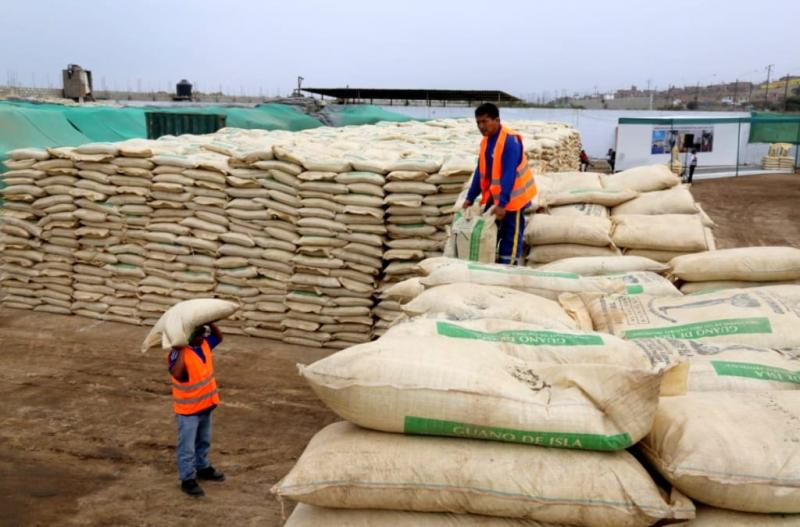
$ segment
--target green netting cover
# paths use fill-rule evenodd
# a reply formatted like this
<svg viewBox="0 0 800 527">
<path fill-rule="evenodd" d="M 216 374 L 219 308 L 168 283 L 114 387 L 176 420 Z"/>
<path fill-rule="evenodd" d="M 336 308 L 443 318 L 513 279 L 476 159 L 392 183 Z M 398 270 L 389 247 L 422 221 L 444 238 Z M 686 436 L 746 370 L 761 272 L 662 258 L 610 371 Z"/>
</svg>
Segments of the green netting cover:
<svg viewBox="0 0 800 527">
<path fill-rule="evenodd" d="M 382 121 L 403 122 L 414 120 L 410 117 L 399 113 L 391 112 L 377 106 L 371 105 L 358 105 L 356 106 L 328 106 L 325 110 L 325 112 L 334 126 L 340 126 L 374 124 Z"/>
<path fill-rule="evenodd" d="M 129 139 L 146 137 L 146 130 L 144 114 L 144 109 L 140 108 L 76 108 L 66 107 L 64 111 L 65 116 L 72 125 L 93 141 L 98 142 L 110 142 L 121 141 Z"/>
<path fill-rule="evenodd" d="M 257 106 L 253 108 L 217 106 L 213 105 L 196 107 L 185 107 L 181 106 L 150 108 L 162 112 L 201 113 L 222 114 L 226 116 L 226 126 L 235 128 L 296 131 L 323 126 L 322 122 L 307 115 L 295 107 L 276 103 L 270 103 Z"/>
<path fill-rule="evenodd" d="M 752 112 L 751 119 L 749 141 L 751 143 L 789 143 L 800 144 L 800 114 L 779 114 L 760 112 Z"/>
</svg>

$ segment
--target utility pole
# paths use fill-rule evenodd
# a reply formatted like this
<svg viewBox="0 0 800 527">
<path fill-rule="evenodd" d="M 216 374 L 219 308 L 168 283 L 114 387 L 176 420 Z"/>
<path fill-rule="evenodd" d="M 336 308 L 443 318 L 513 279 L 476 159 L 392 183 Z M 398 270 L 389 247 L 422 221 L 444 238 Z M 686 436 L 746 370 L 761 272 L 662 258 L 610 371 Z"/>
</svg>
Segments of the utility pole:
<svg viewBox="0 0 800 527">
<path fill-rule="evenodd" d="M 771 71 L 774 66 L 775 65 L 771 64 L 767 66 L 767 78 L 765 90 L 765 102 L 764 109 L 767 110 L 768 108 L 768 97 L 770 81 L 770 77 Z"/>
<path fill-rule="evenodd" d="M 788 92 L 790 76 L 787 72 L 787 74 L 784 79 L 785 83 L 784 100 L 784 112 L 786 112 L 788 108 Z"/>
<path fill-rule="evenodd" d="M 699 80 L 696 85 L 694 100 L 696 108 L 694 109 L 697 109 L 699 95 L 700 85 Z"/>
<path fill-rule="evenodd" d="M 737 103 L 738 82 L 738 77 L 735 82 L 734 88 L 733 99 L 733 106 L 735 107 Z"/>
</svg>

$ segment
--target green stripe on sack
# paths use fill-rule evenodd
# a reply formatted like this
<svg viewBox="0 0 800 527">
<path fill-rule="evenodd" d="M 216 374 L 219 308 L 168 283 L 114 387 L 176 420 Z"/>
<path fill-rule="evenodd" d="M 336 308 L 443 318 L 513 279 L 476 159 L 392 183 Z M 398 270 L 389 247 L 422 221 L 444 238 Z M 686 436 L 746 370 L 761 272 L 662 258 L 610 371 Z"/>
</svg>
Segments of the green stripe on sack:
<svg viewBox="0 0 800 527">
<path fill-rule="evenodd" d="M 479 261 L 481 237 L 485 225 L 485 221 L 483 218 L 479 218 L 476 222 L 470 236 L 470 246 L 469 261 Z"/>
<path fill-rule="evenodd" d="M 472 263 L 468 263 L 467 266 L 469 270 L 478 271 L 483 271 L 500 273 L 512 275 L 556 278 L 581 279 L 580 275 L 574 273 L 556 272 L 537 271 L 528 269 L 513 267 L 493 267 Z"/>
<path fill-rule="evenodd" d="M 626 285 L 626 293 L 629 295 L 633 295 L 640 294 L 644 292 L 644 287 L 641 285 L 636 284 L 638 285 Z"/>
<path fill-rule="evenodd" d="M 710 361 L 718 376 L 729 376 L 742 377 L 766 381 L 772 381 L 796 384 L 800 384 L 800 370 L 794 371 L 782 368 L 750 363 L 727 361 Z"/>
<path fill-rule="evenodd" d="M 540 432 L 491 427 L 412 416 L 406 416 L 404 422 L 404 433 L 410 434 L 429 435 L 490 440 L 539 446 L 585 450 L 614 451 L 622 450 L 633 445 L 630 435 L 625 433 L 609 436 L 598 434 L 594 434 L 559 432 Z"/>
<path fill-rule="evenodd" d="M 479 340 L 493 342 L 509 342 L 514 344 L 536 346 L 546 345 L 553 346 L 582 346 L 605 345 L 601 335 L 589 334 L 582 335 L 578 334 L 559 333 L 552 331 L 508 330 L 493 332 L 486 332 L 465 328 L 456 324 L 444 321 L 438 321 L 436 325 L 438 334 L 445 337 Z"/>
<path fill-rule="evenodd" d="M 770 321 L 766 318 L 758 317 L 752 318 L 724 319 L 695 323 L 662 327 L 630 330 L 625 331 L 624 337 L 628 339 L 665 337 L 669 338 L 686 339 L 721 336 L 736 334 L 747 334 L 772 333 Z"/>
</svg>

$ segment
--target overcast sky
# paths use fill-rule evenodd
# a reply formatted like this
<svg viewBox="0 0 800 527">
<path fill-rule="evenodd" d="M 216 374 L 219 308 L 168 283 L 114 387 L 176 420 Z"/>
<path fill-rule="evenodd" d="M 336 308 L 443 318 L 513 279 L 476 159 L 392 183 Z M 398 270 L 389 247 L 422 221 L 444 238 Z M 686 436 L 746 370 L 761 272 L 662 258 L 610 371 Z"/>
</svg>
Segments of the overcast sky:
<svg viewBox="0 0 800 527">
<path fill-rule="evenodd" d="M 273 95 L 289 93 L 298 75 L 305 76 L 305 86 L 501 89 L 523 97 L 569 92 L 607 91 L 635 84 L 641 88 L 655 86 L 707 84 L 737 79 L 764 80 L 768 63 L 776 65 L 772 75 L 800 74 L 799 38 L 800 0 L 722 1 L 573 0 L 541 1 L 403 0 L 394 2 L 357 0 L 303 0 L 274 2 L 266 0 L 3 0 L 3 28 L 0 32 L 0 83 L 60 87 L 60 70 L 73 62 L 93 71 L 95 89 L 172 90 L 179 79 L 186 77 L 204 91 Z"/>
</svg>

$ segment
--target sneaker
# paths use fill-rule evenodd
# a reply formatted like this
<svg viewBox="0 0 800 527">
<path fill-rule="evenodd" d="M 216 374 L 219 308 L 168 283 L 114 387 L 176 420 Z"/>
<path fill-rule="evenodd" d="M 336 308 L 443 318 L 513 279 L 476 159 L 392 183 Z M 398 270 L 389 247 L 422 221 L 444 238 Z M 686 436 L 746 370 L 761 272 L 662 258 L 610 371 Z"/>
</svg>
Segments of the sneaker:
<svg viewBox="0 0 800 527">
<path fill-rule="evenodd" d="M 225 474 L 211 466 L 202 469 L 197 470 L 196 474 L 198 479 L 220 482 L 225 480 Z"/>
<path fill-rule="evenodd" d="M 196 497 L 204 496 L 204 491 L 200 486 L 195 479 L 189 479 L 181 481 L 181 490 L 187 494 L 191 496 Z"/>
</svg>

